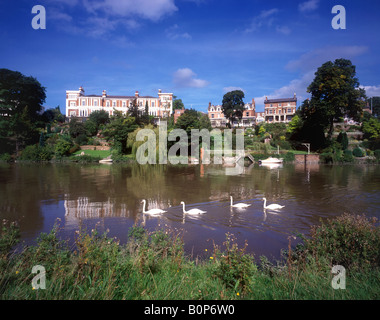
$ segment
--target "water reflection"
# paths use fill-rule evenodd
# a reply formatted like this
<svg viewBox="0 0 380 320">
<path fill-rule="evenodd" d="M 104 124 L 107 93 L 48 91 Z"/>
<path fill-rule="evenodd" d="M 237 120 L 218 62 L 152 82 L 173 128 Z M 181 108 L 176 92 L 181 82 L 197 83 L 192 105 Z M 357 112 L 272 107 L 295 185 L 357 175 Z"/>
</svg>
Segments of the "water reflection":
<svg viewBox="0 0 380 320">
<path fill-rule="evenodd" d="M 35 237 L 42 231 L 48 233 L 57 217 L 64 221 L 64 230 L 69 235 L 82 224 L 94 224 L 99 221 L 122 241 L 126 238 L 129 227 L 137 223 L 153 229 L 161 225 L 184 229 L 184 240 L 189 251 L 196 252 L 205 247 L 210 239 L 220 244 L 225 240 L 225 233 L 233 232 L 242 243 L 247 239 L 251 250 L 258 254 L 276 254 L 287 245 L 287 236 L 296 231 L 307 233 L 311 224 L 319 223 L 320 218 L 339 215 L 345 212 L 362 213 L 379 218 L 380 198 L 380 166 L 334 166 L 299 164 L 269 168 L 252 164 L 239 175 L 227 175 L 223 166 L 207 165 L 176 166 L 164 165 L 123 165 L 35 164 L 2 164 L 0 168 L 0 219 L 20 220 L 22 234 L 25 239 Z M 141 199 L 146 199 L 148 208 L 161 208 L 168 211 L 160 217 L 143 217 Z M 286 206 L 279 212 L 263 211 L 263 197 L 267 197 L 268 203 L 279 203 Z M 181 201 L 186 202 L 186 209 L 199 208 L 208 212 L 198 216 L 183 216 Z M 230 195 L 235 201 L 251 204 L 247 209 L 230 208 Z"/>
</svg>

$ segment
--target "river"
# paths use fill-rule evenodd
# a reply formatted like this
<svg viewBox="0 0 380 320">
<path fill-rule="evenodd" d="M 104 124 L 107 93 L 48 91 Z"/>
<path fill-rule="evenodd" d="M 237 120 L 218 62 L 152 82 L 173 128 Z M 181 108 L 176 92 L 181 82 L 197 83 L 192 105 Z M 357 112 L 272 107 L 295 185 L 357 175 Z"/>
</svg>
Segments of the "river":
<svg viewBox="0 0 380 320">
<path fill-rule="evenodd" d="M 76 230 L 83 226 L 90 230 L 96 226 L 101 233 L 109 228 L 109 236 L 116 237 L 124 244 L 127 239 L 128 229 L 135 224 L 141 224 L 151 231 L 166 226 L 181 232 L 188 255 L 207 257 L 214 243 L 222 246 L 226 232 L 233 233 L 241 247 L 247 239 L 247 251 L 254 253 L 256 257 L 264 255 L 271 259 L 279 259 L 281 250 L 288 247 L 288 237 L 297 233 L 308 235 L 311 225 L 320 223 L 321 218 L 335 217 L 345 212 L 380 217 L 380 166 L 356 165 L 321 165 L 287 164 L 276 168 L 254 165 L 244 168 L 244 172 L 238 175 L 228 174 L 225 167 L 214 165 L 180 165 L 86 164 L 69 163 L 65 164 L 0 164 L 0 218 L 19 222 L 22 240 L 26 244 L 32 244 L 41 232 L 49 232 L 59 217 L 61 226 L 60 237 L 73 241 Z M 168 211 L 159 217 L 143 217 L 141 199 L 147 199 L 147 209 L 159 207 Z M 199 208 L 207 212 L 199 216 L 183 216 L 181 202 L 186 202 L 186 209 Z M 267 198 L 268 204 L 276 203 L 286 206 L 278 212 L 263 210 L 263 197 Z M 250 204 L 246 209 L 230 208 L 230 195 L 235 201 Z M 291 242 L 297 243 L 298 239 Z"/>
</svg>

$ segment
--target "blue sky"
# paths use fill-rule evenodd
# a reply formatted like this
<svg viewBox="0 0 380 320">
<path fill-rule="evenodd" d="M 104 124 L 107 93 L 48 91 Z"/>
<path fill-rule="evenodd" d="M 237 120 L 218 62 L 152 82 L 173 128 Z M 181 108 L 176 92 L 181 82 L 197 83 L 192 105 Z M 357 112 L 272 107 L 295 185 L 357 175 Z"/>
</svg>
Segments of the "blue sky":
<svg viewBox="0 0 380 320">
<path fill-rule="evenodd" d="M 65 91 L 84 87 L 86 94 L 100 94 L 104 88 L 111 95 L 133 95 L 137 89 L 141 95 L 157 95 L 158 89 L 173 93 L 184 101 L 185 107 L 207 112 L 208 103 L 221 104 L 224 93 L 237 88 L 244 91 L 246 103 L 255 98 L 257 111 L 263 111 L 263 98 L 291 97 L 296 91 L 299 105 L 308 96 L 306 89 L 313 79 L 316 69 L 326 61 L 342 58 L 350 59 L 355 65 L 360 84 L 366 89 L 368 96 L 380 95 L 380 18 L 380 2 L 376 0 L 349 1 L 321 0 L 278 1 L 264 0 L 237 1 L 233 0 L 79 0 L 1 0 L 0 5 L 0 67 L 18 71 L 36 77 L 47 90 L 46 108 L 60 106 L 65 113 Z M 46 30 L 33 30 L 31 23 L 34 16 L 31 12 L 33 5 L 43 5 L 46 10 Z M 346 11 L 346 30 L 336 30 L 331 27 L 333 5 L 343 5 Z"/>
</svg>

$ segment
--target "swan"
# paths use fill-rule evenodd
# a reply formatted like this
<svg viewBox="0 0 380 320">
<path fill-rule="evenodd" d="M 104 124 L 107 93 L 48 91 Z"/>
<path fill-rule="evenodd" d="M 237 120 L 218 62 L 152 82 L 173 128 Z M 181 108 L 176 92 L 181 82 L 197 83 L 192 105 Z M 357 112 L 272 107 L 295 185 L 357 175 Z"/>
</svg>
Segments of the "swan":
<svg viewBox="0 0 380 320">
<path fill-rule="evenodd" d="M 233 198 L 234 197 L 230 196 L 231 201 L 230 206 L 232 207 L 241 208 L 245 208 L 250 206 L 250 204 L 243 203 L 239 203 L 233 204 Z"/>
<path fill-rule="evenodd" d="M 285 206 L 282 206 L 278 204 L 271 204 L 267 206 L 266 205 L 266 201 L 267 201 L 265 197 L 261 200 L 264 200 L 264 209 L 278 210 L 283 208 Z"/>
<path fill-rule="evenodd" d="M 160 209 L 157 208 L 148 210 L 149 211 L 145 211 L 146 204 L 146 200 L 145 199 L 140 202 L 143 203 L 143 214 L 154 215 L 161 215 L 163 213 L 167 212 L 167 211 Z"/>
<path fill-rule="evenodd" d="M 185 204 L 182 200 L 181 204 L 183 205 L 183 212 L 184 214 L 188 214 L 193 215 L 206 213 L 206 211 L 203 211 L 197 208 L 192 209 L 188 211 L 185 210 Z"/>
</svg>

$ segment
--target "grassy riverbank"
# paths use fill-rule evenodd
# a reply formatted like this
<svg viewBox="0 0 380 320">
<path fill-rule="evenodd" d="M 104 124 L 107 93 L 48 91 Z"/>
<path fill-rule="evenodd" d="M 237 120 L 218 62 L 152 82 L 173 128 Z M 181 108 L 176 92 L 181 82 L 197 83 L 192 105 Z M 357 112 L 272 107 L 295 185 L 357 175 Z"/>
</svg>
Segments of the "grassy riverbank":
<svg viewBox="0 0 380 320">
<path fill-rule="evenodd" d="M 59 240 L 59 228 L 57 224 L 49 234 L 41 234 L 37 244 L 17 252 L 11 251 L 19 239 L 19 228 L 14 224 L 3 221 L 0 243 L 0 299 L 201 299 L 380 299 L 380 232 L 374 221 L 361 216 L 344 215 L 336 219 L 324 221 L 320 226 L 311 228 L 311 236 L 295 249 L 284 251 L 284 261 L 273 265 L 264 257 L 256 257 L 246 252 L 246 247 L 239 248 L 232 234 L 227 234 L 225 243 L 214 246 L 213 250 L 205 251 L 203 259 L 190 259 L 185 253 L 180 231 L 165 229 L 149 232 L 142 227 L 136 226 L 130 230 L 127 244 L 121 245 L 117 240 L 95 230 L 88 231 L 82 230 L 77 232 L 75 248 L 68 247 L 67 243 Z M 334 275 L 331 270 L 333 265 L 343 265 L 346 270 L 346 289 L 335 290 L 331 285 Z M 46 289 L 37 289 L 32 287 L 33 279 L 38 275 L 31 272 L 34 265 L 44 266 L 46 273 Z"/>
</svg>

